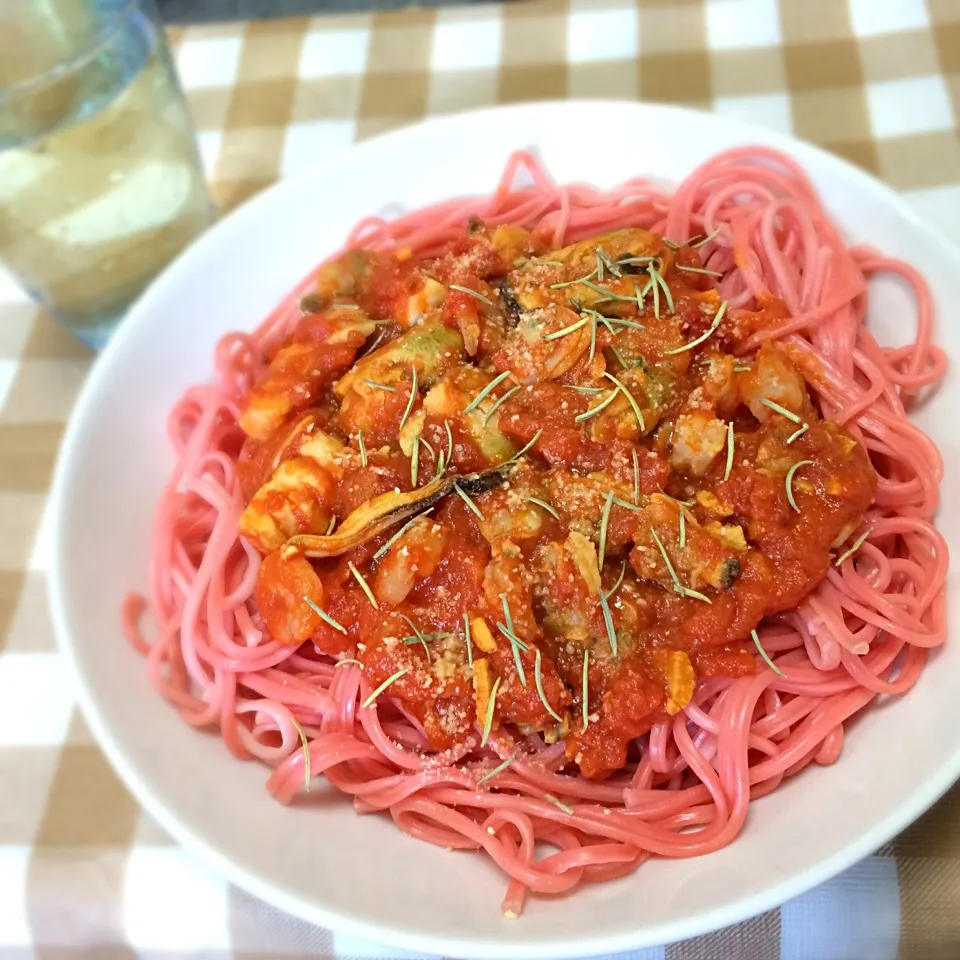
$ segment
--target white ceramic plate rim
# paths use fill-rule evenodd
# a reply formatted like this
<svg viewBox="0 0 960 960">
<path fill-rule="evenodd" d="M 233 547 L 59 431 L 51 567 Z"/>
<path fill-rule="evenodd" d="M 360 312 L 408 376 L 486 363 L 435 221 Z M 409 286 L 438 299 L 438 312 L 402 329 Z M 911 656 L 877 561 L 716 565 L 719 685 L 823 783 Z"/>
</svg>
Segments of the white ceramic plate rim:
<svg viewBox="0 0 960 960">
<path fill-rule="evenodd" d="M 899 806 L 833 855 L 759 892 L 683 920 L 647 923 L 635 931 L 614 934 L 586 933 L 582 940 L 533 943 L 508 936 L 487 939 L 450 937 L 410 931 L 357 919 L 279 889 L 252 872 L 239 867 L 192 829 L 152 793 L 132 759 L 123 752 L 107 723 L 80 668 L 64 595 L 64 542 L 66 492 L 87 420 L 92 416 L 102 382 L 107 380 L 114 357 L 167 288 L 176 288 L 195 250 L 212 244 L 272 202 L 278 192 L 298 189 L 296 185 L 347 165 L 352 157 L 414 139 L 429 127 L 432 133 L 442 132 L 443 126 L 458 123 L 462 113 L 427 120 L 358 144 L 346 152 L 273 185 L 219 223 L 174 262 L 135 305 L 93 369 L 72 414 L 59 454 L 51 498 L 52 556 L 49 596 L 57 642 L 76 680 L 79 706 L 93 733 L 114 768 L 145 810 L 188 850 L 249 893 L 293 915 L 343 933 L 410 950 L 484 960 L 495 953 L 534 960 L 616 952 L 675 941 L 705 933 L 761 913 L 824 882 L 879 848 L 922 814 L 960 777 L 960 745 L 945 759 L 937 775 L 919 784 Z M 741 121 L 723 121 L 740 132 L 742 143 L 762 141 L 799 159 L 815 157 L 820 165 L 859 179 L 884 204 L 950 254 L 960 275 L 960 253 L 943 234 L 920 218 L 897 193 L 873 177 L 819 148 Z M 685 116 L 691 125 L 705 116 L 697 111 L 665 105 L 572 100 L 486 108 L 469 113 L 480 127 L 508 114 L 573 113 L 587 109 L 616 107 L 633 111 L 665 111 Z M 171 723 L 182 722 L 171 710 Z"/>
</svg>

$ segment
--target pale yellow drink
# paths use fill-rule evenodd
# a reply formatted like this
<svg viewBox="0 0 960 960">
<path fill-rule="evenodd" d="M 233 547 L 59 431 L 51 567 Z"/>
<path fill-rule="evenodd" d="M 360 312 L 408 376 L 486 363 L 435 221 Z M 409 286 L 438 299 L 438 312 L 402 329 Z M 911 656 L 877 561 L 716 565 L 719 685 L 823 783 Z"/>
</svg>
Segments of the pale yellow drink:
<svg viewBox="0 0 960 960">
<path fill-rule="evenodd" d="M 81 337 L 98 346 L 128 306 L 150 280 L 211 221 L 211 211 L 189 119 L 157 23 L 133 3 L 88 61 L 49 77 L 46 82 L 9 87 L 6 102 L 0 94 L 0 260 L 23 285 Z M 36 39 L 32 63 L 48 62 L 57 44 L 55 36 L 46 47 Z M 31 57 L 0 57 L 0 61 L 21 71 L 29 70 Z M 98 35 L 79 14 L 73 29 Z M 6 76 L 0 65 L 0 82 L 19 79 Z"/>
</svg>

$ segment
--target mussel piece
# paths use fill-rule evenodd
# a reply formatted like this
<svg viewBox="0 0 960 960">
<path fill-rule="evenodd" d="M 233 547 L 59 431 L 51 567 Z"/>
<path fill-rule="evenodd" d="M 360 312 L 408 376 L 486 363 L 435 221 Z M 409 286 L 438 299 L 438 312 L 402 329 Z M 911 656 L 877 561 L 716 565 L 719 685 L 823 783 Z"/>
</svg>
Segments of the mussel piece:
<svg viewBox="0 0 960 960">
<path fill-rule="evenodd" d="M 382 346 L 386 345 L 390 340 L 395 338 L 396 332 L 399 328 L 393 323 L 380 323 L 377 327 L 373 335 L 367 339 L 357 355 L 358 360 L 374 352 Z"/>
<path fill-rule="evenodd" d="M 378 382 L 391 382 L 391 371 L 409 371 L 411 367 L 417 367 L 420 387 L 430 386 L 447 371 L 460 363 L 464 354 L 463 338 L 458 331 L 436 324 L 424 324 L 413 328 L 373 351 L 368 351 L 336 385 L 335 393 L 342 398 L 361 381 L 368 379 Z"/>
<path fill-rule="evenodd" d="M 307 316 L 319 314 L 327 307 L 315 294 L 307 294 L 300 299 L 299 307 L 302 315 Z"/>
<path fill-rule="evenodd" d="M 505 279 L 499 284 L 499 290 L 503 308 L 504 315 L 508 328 L 515 328 L 521 319 L 522 309 L 520 304 L 514 296 L 512 290 Z"/>
<path fill-rule="evenodd" d="M 740 574 L 741 570 L 739 561 L 737 557 L 732 557 L 725 563 L 718 586 L 721 589 L 727 589 L 733 586 Z"/>
<path fill-rule="evenodd" d="M 440 477 L 423 487 L 403 493 L 389 492 L 375 497 L 361 505 L 348 516 L 335 533 L 329 536 L 304 534 L 291 537 L 282 548 L 282 557 L 287 558 L 300 554 L 310 557 L 333 557 L 366 543 L 391 527 L 427 510 L 452 493 L 456 485 L 468 495 L 478 495 L 496 487 L 505 480 L 506 464 L 480 473 Z"/>
</svg>

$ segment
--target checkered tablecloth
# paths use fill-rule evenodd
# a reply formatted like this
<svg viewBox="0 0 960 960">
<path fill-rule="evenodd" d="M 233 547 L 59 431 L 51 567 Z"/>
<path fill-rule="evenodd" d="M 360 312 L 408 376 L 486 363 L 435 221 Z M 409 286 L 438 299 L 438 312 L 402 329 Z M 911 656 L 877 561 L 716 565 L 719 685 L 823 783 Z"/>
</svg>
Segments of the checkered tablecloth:
<svg viewBox="0 0 960 960">
<path fill-rule="evenodd" d="M 276 179 L 371 134 L 433 114 L 499 102 L 564 97 L 642 98 L 698 106 L 794 133 L 844 155 L 903 191 L 914 206 L 960 242 L 960 0 L 629 0 L 569 0 L 174 29 L 171 36 L 216 202 L 227 211 Z M 49 530 L 42 521 L 53 464 L 66 419 L 91 364 L 88 353 L 35 308 L 0 273 L 0 959 L 254 958 L 399 956 L 284 916 L 232 887 L 187 856 L 146 817 L 112 773 L 77 712 L 69 678 L 54 646 L 45 593 Z M 960 788 L 955 788 L 936 808 L 887 847 L 833 881 L 765 915 L 718 934 L 633 954 L 645 958 L 749 960 L 954 960 L 960 956 Z"/>
</svg>

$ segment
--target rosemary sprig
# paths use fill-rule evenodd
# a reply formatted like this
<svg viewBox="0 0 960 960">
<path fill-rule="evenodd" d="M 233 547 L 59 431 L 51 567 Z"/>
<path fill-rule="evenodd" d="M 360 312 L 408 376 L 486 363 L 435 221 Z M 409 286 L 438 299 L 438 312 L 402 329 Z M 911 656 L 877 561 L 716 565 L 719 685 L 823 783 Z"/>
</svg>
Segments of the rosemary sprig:
<svg viewBox="0 0 960 960">
<path fill-rule="evenodd" d="M 603 294 L 605 300 L 625 302 L 635 302 L 635 296 L 625 296 L 617 293 L 602 286 L 593 283 L 589 281 L 583 281 L 583 285 L 597 293 Z"/>
<path fill-rule="evenodd" d="M 527 501 L 535 504 L 540 507 L 558 520 L 561 519 L 560 515 L 551 504 L 537 497 L 527 496 Z"/>
<path fill-rule="evenodd" d="M 411 412 L 416 398 L 419 392 L 417 368 L 414 366 L 412 369 L 412 383 L 410 395 L 405 411 L 401 419 L 398 433 L 402 430 Z"/>
<path fill-rule="evenodd" d="M 542 679 L 542 659 L 540 651 L 538 647 L 535 652 L 535 682 L 539 698 L 550 716 L 554 718 L 558 723 L 562 723 L 562 718 L 551 706 L 545 694 Z"/>
<path fill-rule="evenodd" d="M 722 273 L 704 268 L 682 265 L 677 265 L 677 270 L 685 272 L 713 276 L 718 278 L 723 276 Z"/>
<path fill-rule="evenodd" d="M 503 609 L 505 623 L 502 625 L 498 624 L 504 634 L 510 640 L 516 668 L 522 686 L 527 686 L 524 668 L 520 654 L 521 649 L 525 652 L 529 649 L 528 645 L 518 637 L 515 633 L 511 610 L 505 592 L 500 597 Z"/>
<path fill-rule="evenodd" d="M 331 516 L 330 520 L 326 529 L 325 534 L 326 536 L 330 536 L 333 532 L 336 526 L 337 520 L 337 516 Z"/>
<path fill-rule="evenodd" d="M 488 395 L 501 383 L 510 376 L 510 371 L 505 371 L 496 377 L 479 392 L 465 409 L 463 413 L 468 413 L 477 408 L 484 398 Z"/>
<path fill-rule="evenodd" d="M 664 352 L 665 355 L 675 355 L 694 348 L 708 339 L 716 330 L 719 326 L 726 311 L 727 306 L 727 302 L 723 300 L 709 328 L 699 337 L 694 340 L 679 347 Z"/>
<path fill-rule="evenodd" d="M 473 660 L 473 655 L 471 631 L 470 625 L 469 614 L 464 611 L 463 617 L 465 636 L 465 641 L 467 652 L 468 663 L 472 668 Z"/>
<path fill-rule="evenodd" d="M 617 391 L 621 392 L 627 399 L 638 422 L 641 431 L 645 431 L 645 422 L 641 410 L 634 397 L 622 382 L 617 378 L 608 372 L 604 372 L 603 376 L 612 381 Z"/>
<path fill-rule="evenodd" d="M 509 460 L 505 462 L 505 465 L 516 461 L 533 447 L 542 435 L 543 430 L 542 428 L 537 430 L 537 431 L 530 441 L 519 451 L 512 456 Z"/>
<path fill-rule="evenodd" d="M 409 667 L 403 667 L 390 676 L 367 697 L 363 702 L 361 706 L 365 708 L 371 706 L 380 694 L 386 690 L 391 685 L 409 672 Z"/>
<path fill-rule="evenodd" d="M 604 388 L 575 385 L 567 385 L 572 389 L 581 393 L 595 395 L 604 392 Z"/>
<path fill-rule="evenodd" d="M 561 289 L 586 282 L 590 280 L 596 275 L 597 271 L 596 268 L 582 278 L 558 283 L 550 285 L 550 289 L 554 290 Z"/>
<path fill-rule="evenodd" d="M 734 457 L 734 423 L 731 419 L 727 425 L 726 450 L 726 460 L 723 481 L 729 480 L 730 474 L 732 469 Z"/>
<path fill-rule="evenodd" d="M 520 385 L 516 385 L 507 391 L 497 399 L 491 406 L 486 413 L 482 423 L 486 426 L 490 419 L 500 406 L 515 393 L 522 388 Z"/>
<path fill-rule="evenodd" d="M 362 668 L 363 664 L 359 660 L 352 658 L 342 658 L 334 664 L 334 669 L 347 665 L 356 665 Z"/>
<path fill-rule="evenodd" d="M 611 346 L 610 349 L 615 358 L 622 368 L 626 370 L 632 369 L 632 367 L 626 360 L 616 346 Z"/>
<path fill-rule="evenodd" d="M 414 632 L 412 639 L 414 642 L 418 642 L 422 644 L 429 660 L 429 651 L 426 644 L 426 637 L 418 626 L 408 615 L 400 613 L 400 615 L 407 623 Z M 405 643 L 411 638 L 404 638 Z"/>
<path fill-rule="evenodd" d="M 861 534 L 852 545 L 852 546 L 837 558 L 834 565 L 838 567 L 847 559 L 857 552 L 866 540 L 872 531 L 868 529 Z"/>
<path fill-rule="evenodd" d="M 598 591 L 599 600 L 607 633 L 608 641 L 614 658 L 618 658 L 618 643 L 611 612 L 608 602 L 601 585 Z"/>
<path fill-rule="evenodd" d="M 428 664 L 430 661 L 430 653 L 426 641 L 426 637 L 422 634 L 417 635 L 407 636 L 403 638 L 403 644 L 410 645 L 420 643 L 424 650 Z"/>
<path fill-rule="evenodd" d="M 589 317 L 582 317 L 581 319 L 559 330 L 543 336 L 543 340 L 550 341 L 558 339 L 580 329 L 590 322 Z"/>
<path fill-rule="evenodd" d="M 683 508 L 680 508 L 679 513 L 679 545 L 681 549 L 684 549 L 686 545 L 686 531 L 685 512 Z"/>
<path fill-rule="evenodd" d="M 634 447 L 632 451 L 634 490 L 634 501 L 636 505 L 640 505 L 640 480 L 639 461 L 637 449 Z"/>
<path fill-rule="evenodd" d="M 501 602 L 504 615 L 504 621 L 506 626 L 510 632 L 514 632 L 514 624 L 511 611 L 507 597 L 505 592 L 499 595 Z"/>
<path fill-rule="evenodd" d="M 388 392 L 396 392 L 396 388 L 364 377 L 362 381 L 371 387 Z"/>
<path fill-rule="evenodd" d="M 454 491 L 458 494 L 468 507 L 481 521 L 485 521 L 485 517 L 473 500 L 456 482 L 454 485 Z"/>
<path fill-rule="evenodd" d="M 311 757 L 308 740 L 302 727 L 296 719 L 291 714 L 290 719 L 294 726 L 299 736 L 304 757 L 305 790 L 310 791 L 311 769 Z"/>
<path fill-rule="evenodd" d="M 452 464 L 453 454 L 453 439 L 452 432 L 449 420 L 445 419 L 444 424 L 447 436 L 448 443 L 447 450 L 446 462 L 448 466 Z"/>
<path fill-rule="evenodd" d="M 615 388 L 609 395 L 596 406 L 591 408 L 575 417 L 575 422 L 580 423 L 591 418 L 601 412 L 612 403 L 618 392 Z"/>
<path fill-rule="evenodd" d="M 411 488 L 416 489 L 419 475 L 419 455 L 420 445 L 419 441 L 415 443 L 411 452 L 410 472 L 411 482 Z"/>
<path fill-rule="evenodd" d="M 606 268 L 613 276 L 618 278 L 622 277 L 622 272 L 619 263 L 612 259 L 602 247 L 598 247 L 596 252 L 598 257 L 602 260 Z"/>
<path fill-rule="evenodd" d="M 589 677 L 588 673 L 589 667 L 589 650 L 585 650 L 582 671 L 582 688 L 581 692 L 582 710 L 582 732 L 586 731 L 588 727 L 588 689 Z"/>
<path fill-rule="evenodd" d="M 368 464 L 367 454 L 363 438 L 362 429 L 358 433 L 358 445 L 361 458 L 361 466 L 366 468 Z"/>
<path fill-rule="evenodd" d="M 604 506 L 602 511 L 599 535 L 598 566 L 599 570 L 602 571 L 604 562 L 609 521 L 613 503 L 614 493 L 612 490 L 606 494 Z"/>
<path fill-rule="evenodd" d="M 373 557 L 374 560 L 378 560 L 393 546 L 395 542 L 419 520 L 432 512 L 434 508 L 431 507 L 409 520 L 389 539 L 377 550 Z"/>
<path fill-rule="evenodd" d="M 654 302 L 654 311 L 656 319 L 660 319 L 660 308 L 659 285 L 656 279 L 659 275 L 655 265 L 652 262 L 648 267 L 648 272 L 650 276 L 650 280 L 648 285 L 652 290 Z"/>
<path fill-rule="evenodd" d="M 699 241 L 693 244 L 693 248 L 699 248 L 716 238 L 720 233 L 723 227 L 719 226 L 716 229 Z"/>
<path fill-rule="evenodd" d="M 792 422 L 799 425 L 803 423 L 802 418 L 796 414 L 779 404 L 766 398 L 761 398 L 759 401 L 770 409 L 783 416 Z"/>
<path fill-rule="evenodd" d="M 627 562 L 625 558 L 622 562 L 621 571 L 617 580 L 613 586 L 606 594 L 607 601 L 619 589 L 623 582 L 627 566 Z"/>
<path fill-rule="evenodd" d="M 786 475 L 785 482 L 787 497 L 789 504 L 794 511 L 799 513 L 800 509 L 795 501 L 792 486 L 793 479 L 796 472 L 800 467 L 807 465 L 812 465 L 814 461 L 810 460 L 801 460 L 791 466 Z"/>
<path fill-rule="evenodd" d="M 345 635 L 348 633 L 347 629 L 322 609 L 309 597 L 304 597 L 304 600 L 311 609 L 327 624 Z"/>
<path fill-rule="evenodd" d="M 494 306 L 493 302 L 484 295 L 466 286 L 455 284 L 449 284 L 449 289 L 455 290 L 467 294 L 481 302 L 492 307 Z"/>
<path fill-rule="evenodd" d="M 801 427 L 788 437 L 785 443 L 789 445 L 809 430 L 809 423 L 803 423 Z"/>
<path fill-rule="evenodd" d="M 512 755 L 490 771 L 478 780 L 478 786 L 483 784 L 504 771 L 513 763 L 516 758 L 516 750 Z"/>
<path fill-rule="evenodd" d="M 668 312 L 673 315 L 675 308 L 670 288 L 662 274 L 658 270 L 654 269 L 653 276 L 661 288 L 666 299 Z M 653 263 L 650 267 L 653 268 Z"/>
<path fill-rule="evenodd" d="M 773 662 L 762 646 L 758 635 L 756 629 L 751 629 L 751 637 L 756 647 L 762 658 L 772 671 L 781 677 L 785 677 L 785 675 Z"/>
<path fill-rule="evenodd" d="M 362 589 L 371 605 L 375 609 L 379 610 L 379 605 L 369 585 L 352 561 L 348 563 L 348 568 Z"/>
<path fill-rule="evenodd" d="M 674 588 L 677 593 L 683 595 L 684 588 L 679 579 L 667 552 L 660 538 L 655 529 L 651 526 L 651 534 L 665 563 L 669 575 L 674 585 Z"/>
<path fill-rule="evenodd" d="M 574 815 L 574 811 L 572 807 L 562 802 L 552 794 L 546 793 L 544 795 L 544 799 L 568 815 Z"/>
<path fill-rule="evenodd" d="M 643 324 L 626 318 L 611 317 L 606 319 L 612 324 L 640 330 L 645 330 L 646 328 Z"/>
<path fill-rule="evenodd" d="M 481 742 L 481 747 L 486 746 L 491 732 L 496 700 L 501 681 L 501 677 L 497 677 L 490 694 L 487 705 Z"/>
<path fill-rule="evenodd" d="M 433 480 L 439 479 L 445 473 L 446 467 L 445 452 L 441 450 L 438 457 L 434 476 Z"/>
</svg>

